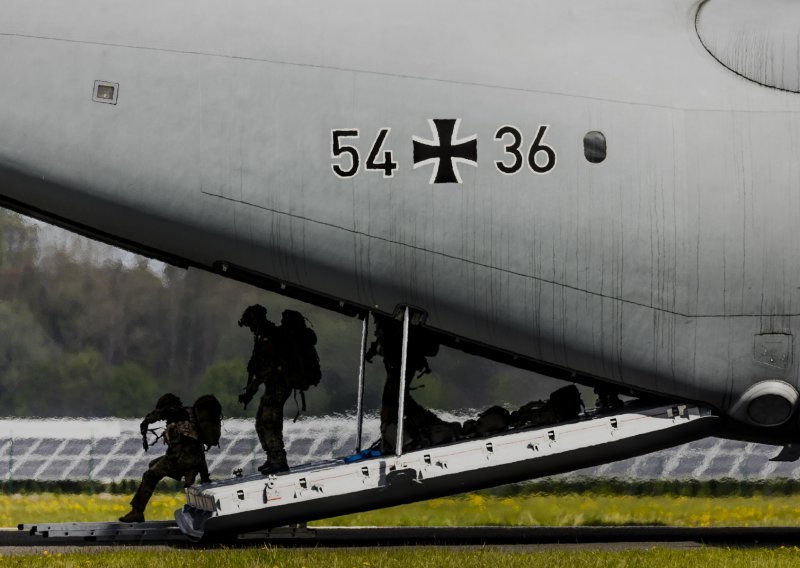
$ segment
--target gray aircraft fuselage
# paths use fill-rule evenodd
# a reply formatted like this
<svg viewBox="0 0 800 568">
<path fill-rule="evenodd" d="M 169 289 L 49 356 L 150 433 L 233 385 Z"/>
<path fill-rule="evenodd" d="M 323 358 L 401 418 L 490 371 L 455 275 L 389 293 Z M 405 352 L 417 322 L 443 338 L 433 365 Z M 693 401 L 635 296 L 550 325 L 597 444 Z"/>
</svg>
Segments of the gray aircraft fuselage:
<svg viewBox="0 0 800 568">
<path fill-rule="evenodd" d="M 760 84 L 729 67 L 701 41 L 696 12 L 708 10 L 706 43 L 722 46 L 736 25 L 719 16 L 738 0 L 564 0 L 408 0 L 398 3 L 364 1 L 168 0 L 149 2 L 122 0 L 0 0 L 0 196 L 12 207 L 157 254 L 210 269 L 224 263 L 363 307 L 392 313 L 398 305 L 410 304 L 427 312 L 427 325 L 474 342 L 637 389 L 708 403 L 754 428 L 795 419 L 763 417 L 764 411 L 793 412 L 798 384 L 800 306 L 800 93 Z M 602 133 L 608 152 L 599 164 L 588 161 L 583 138 L 590 132 Z M 764 406 L 750 414 L 741 409 L 747 390 L 764 382 Z M 788 2 L 768 0 L 777 22 L 800 16 Z M 772 428 L 762 427 L 757 435 L 768 441 Z"/>
</svg>

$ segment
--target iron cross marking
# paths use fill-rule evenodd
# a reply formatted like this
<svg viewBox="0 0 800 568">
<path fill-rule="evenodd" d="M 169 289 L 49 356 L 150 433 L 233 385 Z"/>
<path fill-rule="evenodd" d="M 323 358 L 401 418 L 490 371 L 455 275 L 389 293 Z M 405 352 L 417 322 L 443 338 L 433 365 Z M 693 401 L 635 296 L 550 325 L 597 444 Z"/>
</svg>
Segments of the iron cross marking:
<svg viewBox="0 0 800 568">
<path fill-rule="evenodd" d="M 477 134 L 461 139 L 457 139 L 458 129 L 462 119 L 428 119 L 434 137 L 432 141 L 413 136 L 413 155 L 414 169 L 429 164 L 433 164 L 433 172 L 429 184 L 452 183 L 462 183 L 457 164 L 463 163 L 477 167 Z"/>
</svg>

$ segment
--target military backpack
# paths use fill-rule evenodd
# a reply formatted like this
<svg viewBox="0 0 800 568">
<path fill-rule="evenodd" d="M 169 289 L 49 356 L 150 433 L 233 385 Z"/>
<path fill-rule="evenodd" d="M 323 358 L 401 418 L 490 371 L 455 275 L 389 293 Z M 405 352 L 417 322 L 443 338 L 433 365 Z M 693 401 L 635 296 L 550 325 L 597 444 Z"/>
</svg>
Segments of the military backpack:
<svg viewBox="0 0 800 568">
<path fill-rule="evenodd" d="M 510 422 L 510 414 L 508 410 L 499 406 L 493 406 L 480 414 L 478 418 L 475 427 L 477 432 L 480 436 L 495 435 L 508 429 Z"/>
<path fill-rule="evenodd" d="M 570 385 L 561 388 L 551 393 L 548 405 L 557 415 L 558 419 L 562 421 L 575 419 L 584 410 L 584 405 L 579 391 L 575 385 Z"/>
<path fill-rule="evenodd" d="M 575 385 L 568 385 L 553 392 L 547 401 L 534 401 L 527 403 L 511 414 L 511 425 L 516 428 L 523 427 L 541 426 L 576 419 L 584 409 L 583 403 L 579 391 Z"/>
<path fill-rule="evenodd" d="M 208 394 L 200 397 L 195 401 L 193 408 L 195 425 L 201 442 L 205 445 L 207 449 L 213 446 L 218 446 L 221 437 L 222 407 L 215 395 Z"/>
<path fill-rule="evenodd" d="M 294 389 L 302 392 L 313 386 L 317 386 L 322 378 L 318 355 L 315 348 L 317 337 L 314 331 L 306 326 L 306 320 L 302 314 L 293 310 L 284 310 L 282 314 L 281 329 L 284 347 L 287 352 L 289 367 L 288 371 L 289 385 Z"/>
</svg>

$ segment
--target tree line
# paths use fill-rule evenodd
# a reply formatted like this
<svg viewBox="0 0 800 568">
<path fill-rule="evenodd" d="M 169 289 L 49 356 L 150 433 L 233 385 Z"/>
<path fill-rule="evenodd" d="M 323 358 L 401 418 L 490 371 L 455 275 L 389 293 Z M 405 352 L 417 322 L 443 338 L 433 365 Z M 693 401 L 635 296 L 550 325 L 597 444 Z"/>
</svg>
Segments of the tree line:
<svg viewBox="0 0 800 568">
<path fill-rule="evenodd" d="M 167 265 L 154 266 L 146 260 L 75 236 L 54 227 L 38 225 L 14 213 L 0 209 L 0 414 L 4 416 L 61 417 L 138 417 L 150 410 L 161 393 L 172 391 L 188 403 L 207 391 L 218 395 L 227 416 L 253 416 L 255 403 L 245 412 L 235 401 L 246 380 L 246 363 L 252 347 L 252 335 L 235 324 L 245 307 L 256 302 L 266 306 L 273 321 L 279 321 L 282 309 L 297 309 L 309 318 L 319 339 L 317 347 L 323 372 L 322 383 L 307 394 L 310 415 L 352 411 L 355 406 L 358 357 L 361 322 L 200 270 L 185 270 Z M 545 396 L 554 383 L 534 380 L 530 374 L 445 350 L 431 363 L 434 372 L 413 396 L 435 409 L 478 408 L 508 400 L 519 401 L 520 384 L 530 388 L 531 398 Z M 366 408 L 377 411 L 385 373 L 379 360 L 367 368 Z M 43 247 L 43 230 L 62 243 Z M 295 414 L 290 402 L 286 415 Z M 97 255 L 87 254 L 87 250 L 103 251 Z"/>
</svg>

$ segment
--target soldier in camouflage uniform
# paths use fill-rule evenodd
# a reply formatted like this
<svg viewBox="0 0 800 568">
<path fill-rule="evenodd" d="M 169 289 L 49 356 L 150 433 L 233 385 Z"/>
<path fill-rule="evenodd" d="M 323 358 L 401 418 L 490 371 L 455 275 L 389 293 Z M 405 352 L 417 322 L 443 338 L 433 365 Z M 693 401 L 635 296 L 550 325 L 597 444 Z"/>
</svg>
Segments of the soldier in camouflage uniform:
<svg viewBox="0 0 800 568">
<path fill-rule="evenodd" d="M 382 356 L 387 375 L 382 397 L 380 430 L 381 434 L 381 452 L 386 453 L 394 452 L 396 442 L 396 429 L 401 370 L 402 348 L 402 324 L 393 318 L 373 313 L 375 322 L 375 339 L 365 357 L 369 363 L 376 354 Z M 438 344 L 429 331 L 410 325 L 407 353 L 404 414 L 404 449 L 415 449 L 431 445 L 430 433 L 433 428 L 446 426 L 446 423 L 411 397 L 410 393 L 412 380 L 430 372 L 426 354 L 435 354 L 438 350 Z"/>
<path fill-rule="evenodd" d="M 239 326 L 247 327 L 254 335 L 253 351 L 247 367 L 248 381 L 243 393 L 239 397 L 239 402 L 246 406 L 257 392 L 261 384 L 265 385 L 256 416 L 256 430 L 262 447 L 267 454 L 267 461 L 257 469 L 266 475 L 289 470 L 283 439 L 283 408 L 292 391 L 280 343 L 280 328 L 267 319 L 267 309 L 260 305 L 253 305 L 246 309 L 238 323 Z"/>
<path fill-rule="evenodd" d="M 184 407 L 180 399 L 173 394 L 168 393 L 159 398 L 155 409 L 145 417 L 140 426 L 145 452 L 148 448 L 147 435 L 149 425 L 163 420 L 167 422 L 164 436 L 167 446 L 166 454 L 151 461 L 147 470 L 143 475 L 141 483 L 131 502 L 131 511 L 119 519 L 122 522 L 143 522 L 145 508 L 158 482 L 166 476 L 178 480 L 183 479 L 185 486 L 193 485 L 198 472 L 203 483 L 210 482 L 203 444 L 200 440 L 191 414 L 192 410 Z"/>
</svg>

